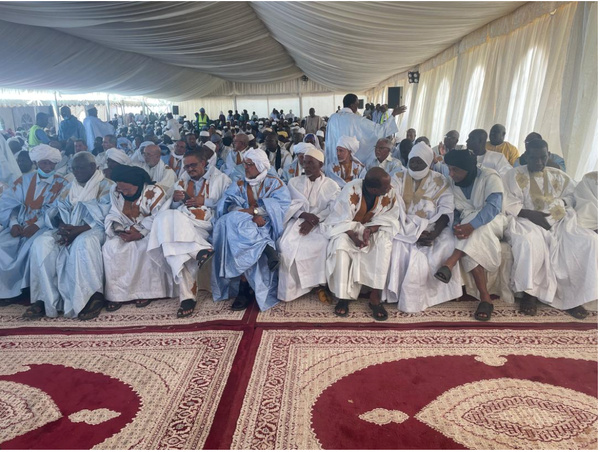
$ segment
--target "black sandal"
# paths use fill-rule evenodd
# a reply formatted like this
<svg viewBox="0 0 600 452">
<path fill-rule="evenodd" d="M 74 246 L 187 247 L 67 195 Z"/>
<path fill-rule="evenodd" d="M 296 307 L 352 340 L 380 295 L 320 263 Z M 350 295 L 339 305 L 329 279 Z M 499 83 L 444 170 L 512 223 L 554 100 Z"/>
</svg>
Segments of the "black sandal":
<svg viewBox="0 0 600 452">
<path fill-rule="evenodd" d="M 479 321 L 489 321 L 494 310 L 494 305 L 486 301 L 481 301 L 478 306 L 474 314 L 474 318 Z"/>
<path fill-rule="evenodd" d="M 153 302 L 155 300 L 151 299 L 142 299 L 140 300 L 136 300 L 135 304 L 136 308 L 143 308 L 147 306 Z"/>
<path fill-rule="evenodd" d="M 444 265 L 445 266 L 440 267 L 436 273 L 434 275 L 435 278 L 444 283 L 448 284 L 450 281 L 452 277 L 452 275 L 451 271 L 449 267 Z"/>
<path fill-rule="evenodd" d="M 196 257 L 196 259 L 198 262 L 198 267 L 201 268 L 206 261 L 213 255 L 214 255 L 215 251 L 211 249 L 205 249 L 199 251 Z"/>
<path fill-rule="evenodd" d="M 524 314 L 528 316 L 533 316 L 537 315 L 537 299 L 528 295 L 529 294 L 524 294 L 522 299 L 520 301 L 519 312 Z"/>
<path fill-rule="evenodd" d="M 566 310 L 566 312 L 576 319 L 581 320 L 585 319 L 589 314 L 589 312 L 582 306 L 577 306 L 577 307 Z"/>
<path fill-rule="evenodd" d="M 336 305 L 334 309 L 334 314 L 339 317 L 347 317 L 349 314 L 349 300 L 345 299 L 340 299 Z"/>
<path fill-rule="evenodd" d="M 23 315 L 23 319 L 24 318 L 32 320 L 39 319 L 45 316 L 45 310 L 44 301 L 38 300 L 30 306 Z"/>
<path fill-rule="evenodd" d="M 82 311 L 78 315 L 79 320 L 90 320 L 98 317 L 102 310 L 104 306 L 105 302 L 104 298 L 100 296 L 93 296 L 88 302 Z"/>
<path fill-rule="evenodd" d="M 177 312 L 177 318 L 184 318 L 188 317 L 192 315 L 195 309 L 197 303 L 196 300 L 190 299 L 186 299 L 181 302 L 180 307 Z"/>
<path fill-rule="evenodd" d="M 108 302 L 107 306 L 106 307 L 106 311 L 111 312 L 113 312 L 118 310 L 122 307 L 123 303 L 113 302 Z"/>
<path fill-rule="evenodd" d="M 370 308 L 372 312 L 372 317 L 377 321 L 384 321 L 388 319 L 388 314 L 383 304 L 373 305 L 371 303 L 367 303 Z"/>
</svg>

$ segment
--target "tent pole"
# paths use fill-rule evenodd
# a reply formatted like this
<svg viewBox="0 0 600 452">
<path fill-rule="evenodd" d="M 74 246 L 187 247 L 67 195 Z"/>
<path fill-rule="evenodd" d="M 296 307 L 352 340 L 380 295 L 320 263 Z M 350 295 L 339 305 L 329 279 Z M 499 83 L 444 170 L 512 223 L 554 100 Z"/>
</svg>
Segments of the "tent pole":
<svg viewBox="0 0 600 452">
<path fill-rule="evenodd" d="M 109 95 L 107 92 L 106 99 L 106 104 L 107 118 L 106 120 L 107 122 L 111 120 L 110 113 L 110 104 Z"/>
<path fill-rule="evenodd" d="M 56 130 L 57 136 L 60 123 L 60 119 L 58 106 L 57 93 L 58 92 L 54 91 L 54 100 L 53 107 L 55 118 Z"/>
<path fill-rule="evenodd" d="M 299 118 L 301 119 L 304 117 L 303 112 L 302 99 L 302 95 L 301 88 L 300 79 L 297 79 L 298 94 L 299 102 Z"/>
</svg>

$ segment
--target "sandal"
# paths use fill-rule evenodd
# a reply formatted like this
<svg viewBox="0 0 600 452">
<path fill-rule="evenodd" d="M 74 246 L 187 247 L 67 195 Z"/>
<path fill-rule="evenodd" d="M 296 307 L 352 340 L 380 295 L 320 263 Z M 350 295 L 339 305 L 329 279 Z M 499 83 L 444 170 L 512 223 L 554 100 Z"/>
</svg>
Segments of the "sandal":
<svg viewBox="0 0 600 452">
<path fill-rule="evenodd" d="M 196 257 L 196 259 L 198 262 L 198 267 L 201 268 L 206 261 L 213 255 L 214 255 L 215 251 L 210 249 L 205 249 L 199 251 Z"/>
<path fill-rule="evenodd" d="M 136 300 L 135 305 L 138 308 L 143 308 L 147 306 L 153 302 L 155 300 L 151 299 L 142 299 L 140 300 Z"/>
<path fill-rule="evenodd" d="M 345 299 L 340 299 L 336 305 L 334 309 L 334 314 L 339 317 L 347 317 L 349 313 L 349 300 Z"/>
<path fill-rule="evenodd" d="M 111 312 L 112 312 L 116 311 L 122 307 L 123 303 L 113 302 L 108 302 L 107 306 L 106 307 L 106 311 Z"/>
<path fill-rule="evenodd" d="M 243 311 L 247 309 L 250 305 L 252 302 L 252 298 L 249 296 L 240 292 L 235 299 L 231 306 L 231 310 L 234 311 Z"/>
<path fill-rule="evenodd" d="M 195 309 L 197 303 L 196 300 L 190 299 L 186 299 L 181 302 L 180 307 L 177 312 L 177 318 L 184 318 L 188 317 L 192 315 Z"/>
<path fill-rule="evenodd" d="M 493 312 L 494 308 L 493 304 L 486 301 L 481 301 L 478 305 L 474 315 L 474 318 L 479 321 L 489 321 Z"/>
<path fill-rule="evenodd" d="M 581 320 L 585 319 L 589 314 L 589 312 L 582 306 L 577 306 L 577 307 L 566 310 L 566 312 L 576 319 Z"/>
<path fill-rule="evenodd" d="M 96 295 L 91 298 L 86 305 L 82 311 L 78 315 L 79 320 L 90 320 L 98 317 L 104 307 L 105 301 L 102 295 Z"/>
<path fill-rule="evenodd" d="M 434 275 L 435 278 L 444 283 L 448 284 L 450 281 L 452 277 L 452 275 L 451 271 L 449 267 L 444 265 L 445 266 L 440 267 L 436 273 Z"/>
<path fill-rule="evenodd" d="M 537 299 L 527 294 L 523 294 L 523 297 L 520 302 L 519 312 L 529 316 L 535 316 L 537 313 Z"/>
<path fill-rule="evenodd" d="M 45 310 L 44 301 L 38 300 L 28 308 L 23 315 L 23 318 L 30 319 L 30 320 L 39 319 L 45 316 Z"/>
<path fill-rule="evenodd" d="M 388 314 L 383 304 L 373 305 L 371 303 L 367 303 L 370 308 L 372 312 L 372 317 L 377 321 L 384 321 L 388 319 Z"/>
</svg>

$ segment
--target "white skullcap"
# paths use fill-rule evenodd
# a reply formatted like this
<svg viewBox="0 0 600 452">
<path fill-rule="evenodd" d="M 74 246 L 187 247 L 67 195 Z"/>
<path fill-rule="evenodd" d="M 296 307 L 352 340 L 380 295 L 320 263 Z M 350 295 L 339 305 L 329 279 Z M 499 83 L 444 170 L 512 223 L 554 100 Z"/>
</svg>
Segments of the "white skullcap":
<svg viewBox="0 0 600 452">
<path fill-rule="evenodd" d="M 258 148 L 251 148 L 244 154 L 244 159 L 249 159 L 255 164 L 257 168 L 261 173 L 266 170 L 270 169 L 271 166 L 266 152 Z"/>
<path fill-rule="evenodd" d="M 106 151 L 106 155 L 107 159 L 110 159 L 120 164 L 131 166 L 131 160 L 129 156 L 122 150 L 117 148 L 111 148 Z"/>
<path fill-rule="evenodd" d="M 264 124 L 264 123 L 262 120 L 257 123 L 260 125 Z"/>
<path fill-rule="evenodd" d="M 322 130 L 318 130 L 316 133 L 316 136 L 319 137 L 324 137 L 325 135 L 323 131 Z"/>
<path fill-rule="evenodd" d="M 314 158 L 322 163 L 324 163 L 324 156 L 323 152 L 312 145 L 310 145 L 310 149 L 305 153 L 305 156 L 309 156 Z"/>
<path fill-rule="evenodd" d="M 315 148 L 315 146 L 310 143 L 306 142 L 302 142 L 293 146 L 294 155 L 295 154 L 304 154 L 308 152 L 311 148 Z"/>
<path fill-rule="evenodd" d="M 224 135 L 223 134 L 223 133 L 222 131 L 217 129 L 218 130 L 214 130 L 216 131 L 214 132 L 220 136 Z"/>
<path fill-rule="evenodd" d="M 358 140 L 354 137 L 345 136 L 341 136 L 338 140 L 336 147 L 342 147 L 348 150 L 353 153 L 356 153 L 359 149 L 360 144 Z"/>
<path fill-rule="evenodd" d="M 408 160 L 414 157 L 418 157 L 422 159 L 426 163 L 428 168 L 434 160 L 434 151 L 424 142 L 422 141 L 413 146 L 408 156 Z"/>
<path fill-rule="evenodd" d="M 306 134 L 306 132 L 305 128 L 300 128 L 296 131 L 299 133 Z"/>
<path fill-rule="evenodd" d="M 208 131 L 201 131 L 199 136 L 204 137 L 209 137 L 210 135 Z"/>
<path fill-rule="evenodd" d="M 41 144 L 34 147 L 29 151 L 29 155 L 31 160 L 37 162 L 44 160 L 48 160 L 54 163 L 58 163 L 62 160 L 62 156 L 61 152 L 57 149 L 45 144 Z"/>
<path fill-rule="evenodd" d="M 207 141 L 207 142 L 202 145 L 202 146 L 206 147 L 210 149 L 214 152 L 216 151 L 216 145 L 211 141 Z"/>
<path fill-rule="evenodd" d="M 255 139 L 255 136 L 252 134 L 248 134 L 248 140 L 251 141 Z"/>
</svg>

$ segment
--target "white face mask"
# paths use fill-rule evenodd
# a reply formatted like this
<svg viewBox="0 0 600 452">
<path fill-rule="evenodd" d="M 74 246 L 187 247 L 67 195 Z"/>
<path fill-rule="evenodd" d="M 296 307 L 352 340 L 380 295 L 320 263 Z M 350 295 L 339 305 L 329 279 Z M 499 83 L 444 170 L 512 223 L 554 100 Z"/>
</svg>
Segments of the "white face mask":
<svg viewBox="0 0 600 452">
<path fill-rule="evenodd" d="M 411 177 L 416 180 L 420 180 L 427 176 L 427 175 L 430 170 L 429 168 L 426 168 L 422 170 L 418 171 L 414 171 L 409 168 L 408 167 L 408 172 Z"/>
</svg>

